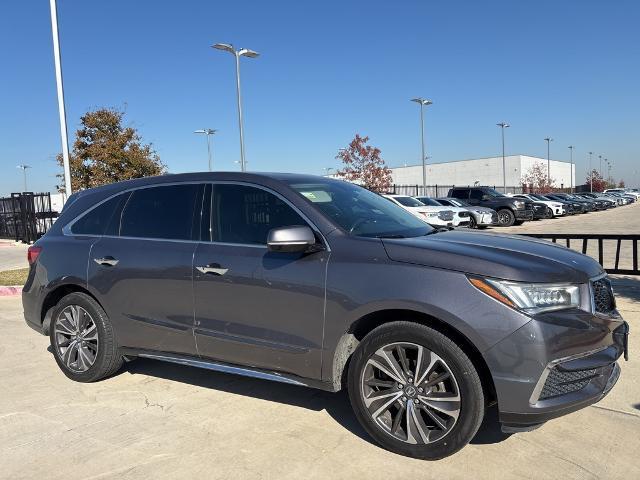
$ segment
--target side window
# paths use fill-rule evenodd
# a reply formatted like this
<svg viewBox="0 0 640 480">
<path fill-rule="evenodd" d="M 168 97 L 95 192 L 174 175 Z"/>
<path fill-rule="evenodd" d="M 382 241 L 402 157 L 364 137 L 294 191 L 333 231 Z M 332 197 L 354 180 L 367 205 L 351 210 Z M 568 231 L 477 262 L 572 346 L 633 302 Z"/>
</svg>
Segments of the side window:
<svg viewBox="0 0 640 480">
<path fill-rule="evenodd" d="M 274 228 L 307 224 L 292 208 L 275 195 L 261 189 L 249 186 L 230 184 L 217 184 L 213 186 L 212 203 L 212 217 L 211 222 L 212 240 L 216 242 L 266 245 L 269 231 Z"/>
<path fill-rule="evenodd" d="M 191 240 L 195 205 L 200 185 L 192 184 L 182 184 L 153 187 L 134 190 L 124 208 L 120 224 L 120 236 L 164 239 Z"/>
<path fill-rule="evenodd" d="M 482 190 L 471 190 L 470 197 L 470 199 L 475 200 L 482 200 L 484 193 Z"/>
<path fill-rule="evenodd" d="M 91 210 L 75 222 L 71 227 L 71 233 L 81 235 L 100 235 L 111 234 L 110 230 L 113 223 L 114 214 L 118 216 L 124 200 L 129 194 L 127 193 L 118 195 L 104 202 Z"/>
<path fill-rule="evenodd" d="M 469 198 L 469 189 L 453 189 L 451 195 L 452 197 L 461 199 L 465 200 Z"/>
</svg>

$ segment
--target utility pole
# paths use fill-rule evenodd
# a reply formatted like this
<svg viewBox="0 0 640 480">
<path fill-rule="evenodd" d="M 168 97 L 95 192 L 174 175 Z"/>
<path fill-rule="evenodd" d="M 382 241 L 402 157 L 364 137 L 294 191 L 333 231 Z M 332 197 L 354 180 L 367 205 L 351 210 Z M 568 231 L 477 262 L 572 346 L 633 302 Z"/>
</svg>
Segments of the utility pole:
<svg viewBox="0 0 640 480">
<path fill-rule="evenodd" d="M 593 181 L 592 162 L 592 158 L 593 152 L 590 151 L 589 154 L 589 169 L 590 187 L 590 191 L 592 194 L 593 190 Z"/>
<path fill-rule="evenodd" d="M 497 126 L 501 127 L 502 147 L 502 158 L 503 180 L 503 194 L 506 194 L 506 172 L 505 149 L 505 134 L 504 130 L 511 126 L 505 122 L 497 123 Z"/>
<path fill-rule="evenodd" d="M 544 139 L 547 143 L 547 154 L 548 166 L 547 170 L 548 184 L 549 188 L 551 186 L 550 167 L 550 142 L 554 139 L 550 137 L 547 137 Z"/>
<path fill-rule="evenodd" d="M 425 151 L 424 128 L 424 115 L 423 111 L 425 106 L 431 105 L 433 102 L 430 100 L 420 97 L 411 99 L 411 101 L 421 104 L 420 105 L 420 115 L 421 137 L 421 154 L 422 174 L 423 194 L 427 195 L 426 194 L 426 155 Z"/>
<path fill-rule="evenodd" d="M 23 192 L 26 192 L 27 190 L 27 174 L 26 172 L 28 168 L 32 168 L 30 166 L 25 164 L 21 164 L 16 167 L 23 170 Z"/>
<path fill-rule="evenodd" d="M 572 145 L 568 146 L 570 150 L 570 192 L 573 193 L 573 149 L 576 148 Z"/>
</svg>

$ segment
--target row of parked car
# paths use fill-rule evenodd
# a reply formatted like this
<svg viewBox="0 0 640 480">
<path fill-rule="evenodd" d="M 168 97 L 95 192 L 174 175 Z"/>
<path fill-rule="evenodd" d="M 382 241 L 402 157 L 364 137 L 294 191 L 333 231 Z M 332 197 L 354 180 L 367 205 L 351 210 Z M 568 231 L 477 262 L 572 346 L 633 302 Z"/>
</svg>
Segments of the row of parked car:
<svg viewBox="0 0 640 480">
<path fill-rule="evenodd" d="M 563 216 L 581 214 L 613 208 L 636 202 L 640 196 L 638 189 L 610 189 L 603 192 L 568 193 L 522 194 L 503 194 L 490 187 L 455 187 L 449 190 L 447 197 L 433 198 L 425 196 L 391 195 L 383 195 L 388 199 L 409 211 L 432 226 L 448 228 L 465 227 L 482 229 L 491 226 L 508 226 L 519 225 L 526 221 L 546 219 Z"/>
</svg>

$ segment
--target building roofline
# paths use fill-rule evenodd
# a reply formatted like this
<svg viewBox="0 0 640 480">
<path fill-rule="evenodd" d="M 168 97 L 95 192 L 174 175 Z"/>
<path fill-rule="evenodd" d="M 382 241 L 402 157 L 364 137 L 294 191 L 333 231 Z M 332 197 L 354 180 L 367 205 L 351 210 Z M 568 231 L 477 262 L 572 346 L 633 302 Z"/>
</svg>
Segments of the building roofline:
<svg viewBox="0 0 640 480">
<path fill-rule="evenodd" d="M 495 156 L 463 159 L 429 163 L 426 164 L 427 166 L 450 163 L 455 163 L 469 161 L 476 161 L 492 159 L 499 158 L 503 157 L 500 155 Z M 505 155 L 505 159 L 511 157 L 528 157 L 538 159 L 543 161 L 547 161 L 547 159 L 542 157 L 537 157 L 532 155 L 524 154 L 511 154 L 509 155 Z M 421 167 L 421 164 L 413 164 L 409 165 L 403 165 L 395 167 L 388 167 L 392 169 L 397 169 L 415 167 Z M 552 161 L 563 163 L 571 163 L 561 160 L 549 159 Z"/>
</svg>

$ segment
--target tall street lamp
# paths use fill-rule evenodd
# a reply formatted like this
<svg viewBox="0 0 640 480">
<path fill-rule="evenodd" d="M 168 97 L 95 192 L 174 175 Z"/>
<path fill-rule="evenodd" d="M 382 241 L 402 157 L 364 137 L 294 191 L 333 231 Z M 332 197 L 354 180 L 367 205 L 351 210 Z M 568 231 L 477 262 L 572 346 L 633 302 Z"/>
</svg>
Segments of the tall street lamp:
<svg viewBox="0 0 640 480">
<path fill-rule="evenodd" d="M 589 168 L 590 188 L 590 192 L 593 192 L 593 183 L 592 164 L 592 158 L 593 152 L 590 151 L 589 154 Z"/>
<path fill-rule="evenodd" d="M 497 124 L 497 126 L 501 127 L 502 147 L 502 152 L 503 186 L 503 193 L 506 194 L 506 173 L 505 150 L 505 136 L 504 129 L 510 127 L 510 125 L 504 122 L 502 122 Z"/>
<path fill-rule="evenodd" d="M 573 149 L 576 148 L 572 145 L 568 146 L 570 150 L 570 192 L 573 193 Z"/>
<path fill-rule="evenodd" d="M 430 100 L 420 97 L 411 99 L 411 101 L 421 104 L 420 105 L 420 114 L 421 136 L 421 151 L 422 153 L 421 158 L 423 183 L 423 194 L 426 194 L 426 156 L 425 151 L 424 128 L 424 115 L 423 111 L 425 106 L 431 105 L 433 102 Z"/>
<path fill-rule="evenodd" d="M 197 134 L 202 134 L 206 135 L 207 144 L 208 162 L 208 171 L 212 171 L 212 154 L 210 142 L 210 136 L 214 135 L 217 131 L 218 130 L 212 129 L 200 129 L 193 132 Z"/>
<path fill-rule="evenodd" d="M 22 164 L 15 167 L 23 170 L 23 183 L 24 187 L 23 188 L 23 192 L 26 192 L 27 190 L 27 174 L 26 172 L 28 168 L 31 168 L 31 166 L 24 164 Z"/>
<path fill-rule="evenodd" d="M 236 64 L 237 103 L 238 109 L 238 115 L 240 139 L 240 150 L 241 156 L 240 163 L 242 172 L 246 171 L 246 165 L 244 147 L 244 139 L 242 113 L 240 73 L 240 57 L 245 56 L 251 58 L 255 58 L 259 56 L 259 53 L 249 49 L 244 48 L 236 50 L 232 44 L 217 43 L 212 46 L 213 48 L 229 52 L 235 56 Z"/>
<path fill-rule="evenodd" d="M 554 139 L 550 137 L 547 137 L 544 139 L 547 143 L 547 153 L 548 167 L 547 169 L 548 183 L 549 188 L 551 184 L 550 173 L 550 142 Z"/>
<path fill-rule="evenodd" d="M 599 173 L 602 180 L 602 155 L 598 155 L 599 161 Z"/>
</svg>

